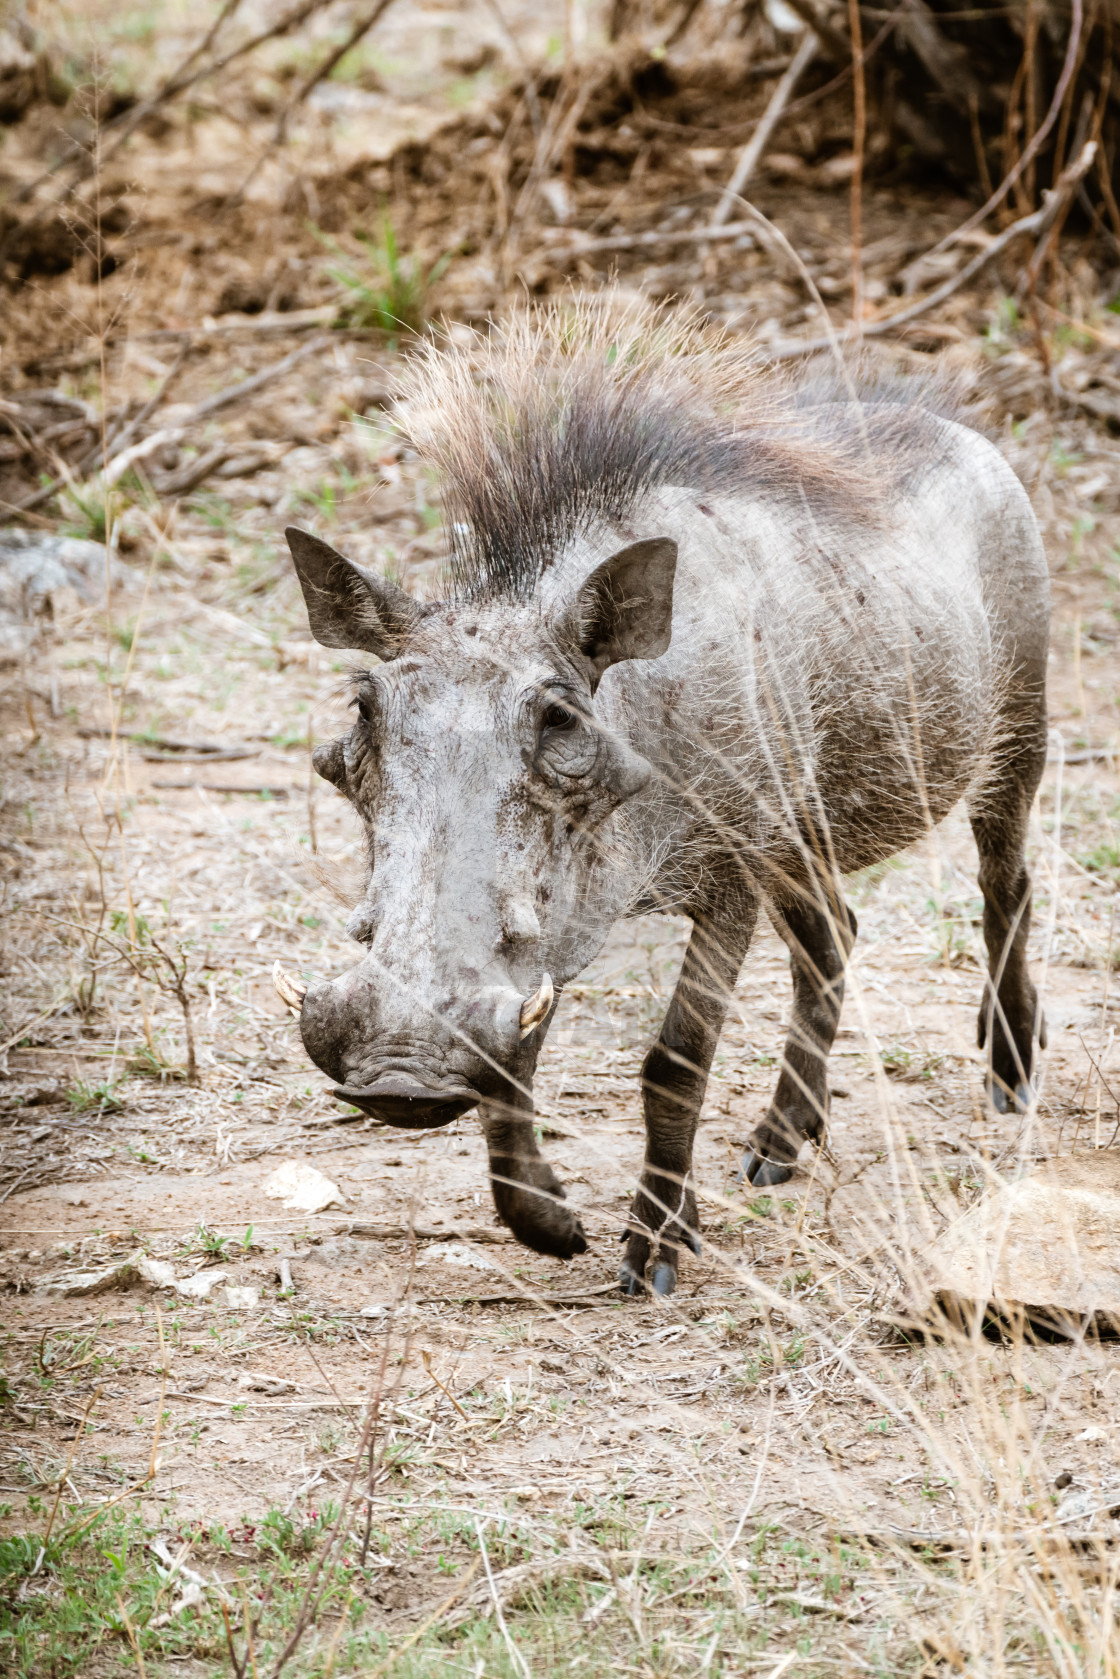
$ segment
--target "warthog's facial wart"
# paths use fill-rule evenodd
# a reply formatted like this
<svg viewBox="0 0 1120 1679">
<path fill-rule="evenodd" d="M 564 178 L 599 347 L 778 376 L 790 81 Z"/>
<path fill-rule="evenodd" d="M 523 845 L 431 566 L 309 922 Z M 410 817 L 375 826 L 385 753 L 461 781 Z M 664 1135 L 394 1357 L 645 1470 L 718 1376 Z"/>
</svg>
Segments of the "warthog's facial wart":
<svg viewBox="0 0 1120 1679">
<path fill-rule="evenodd" d="M 316 638 L 327 646 L 364 649 L 383 661 L 357 680 L 355 723 L 347 735 L 315 750 L 314 767 L 352 802 L 366 829 L 370 868 L 367 889 L 346 927 L 368 954 L 340 979 L 312 983 L 299 1003 L 302 1037 L 310 1055 L 335 1083 L 337 1096 L 393 1126 L 428 1127 L 445 1124 L 483 1100 L 501 1100 L 528 1081 L 560 985 L 587 963 L 619 911 L 618 889 L 600 891 L 611 880 L 613 815 L 650 780 L 651 769 L 596 711 L 596 692 L 605 669 L 620 660 L 657 658 L 670 644 L 676 543 L 658 539 L 635 542 L 590 569 L 584 583 L 547 611 L 535 601 L 421 606 L 303 531 L 286 533 Z M 280 991 L 295 1006 L 298 986 Z"/>
</svg>

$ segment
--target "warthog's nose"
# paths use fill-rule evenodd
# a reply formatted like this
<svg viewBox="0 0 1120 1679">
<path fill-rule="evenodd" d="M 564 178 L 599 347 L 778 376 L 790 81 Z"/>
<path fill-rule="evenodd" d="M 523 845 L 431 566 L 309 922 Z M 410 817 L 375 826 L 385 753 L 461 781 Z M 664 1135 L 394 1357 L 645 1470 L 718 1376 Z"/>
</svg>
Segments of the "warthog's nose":
<svg viewBox="0 0 1120 1679">
<path fill-rule="evenodd" d="M 406 1074 L 388 1074 L 367 1087 L 337 1086 L 332 1093 L 340 1100 L 350 1103 L 384 1124 L 404 1128 L 435 1128 L 449 1123 L 478 1104 L 481 1094 L 464 1084 L 430 1087 Z"/>
</svg>

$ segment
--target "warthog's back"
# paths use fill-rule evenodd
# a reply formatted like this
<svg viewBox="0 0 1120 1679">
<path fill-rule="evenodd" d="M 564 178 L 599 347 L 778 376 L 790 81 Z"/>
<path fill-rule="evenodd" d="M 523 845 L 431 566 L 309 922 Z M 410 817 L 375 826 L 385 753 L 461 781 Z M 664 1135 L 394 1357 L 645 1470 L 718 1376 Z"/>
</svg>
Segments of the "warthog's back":
<svg viewBox="0 0 1120 1679">
<path fill-rule="evenodd" d="M 675 487 L 657 490 L 643 504 L 637 526 L 671 535 L 680 545 L 672 646 L 655 666 L 621 666 L 607 678 L 643 747 L 701 796 L 674 816 L 681 845 L 694 852 L 701 828 L 744 830 L 763 848 L 781 850 L 792 831 L 825 833 L 837 866 L 844 872 L 890 855 L 941 819 L 963 794 L 984 785 L 1001 753 L 1016 749 L 1017 699 L 1044 684 L 1049 605 L 1047 570 L 1038 531 L 1024 490 L 993 445 L 963 425 L 898 408 L 894 424 L 925 444 L 925 457 L 866 507 L 811 505 L 803 495 L 704 497 Z"/>
</svg>

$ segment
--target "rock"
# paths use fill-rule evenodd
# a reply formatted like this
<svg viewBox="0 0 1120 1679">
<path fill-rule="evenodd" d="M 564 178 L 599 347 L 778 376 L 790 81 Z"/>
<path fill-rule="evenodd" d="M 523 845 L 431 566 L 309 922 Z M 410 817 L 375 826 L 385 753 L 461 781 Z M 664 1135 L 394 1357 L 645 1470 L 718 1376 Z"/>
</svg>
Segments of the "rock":
<svg viewBox="0 0 1120 1679">
<path fill-rule="evenodd" d="M 1120 1332 L 1120 1151 L 1103 1150 L 1058 1158 L 1015 1180 L 988 1191 L 917 1258 L 919 1282 L 913 1301 L 919 1320 L 939 1319 L 971 1327 L 978 1311 L 1003 1322 L 1025 1323 L 1047 1334 L 1079 1335 L 1088 1327 L 1111 1335 Z"/>
<path fill-rule="evenodd" d="M 1061 1527 L 1076 1522 L 1087 1522 L 1103 1514 L 1111 1518 L 1120 1513 L 1120 1506 L 1117 1502 L 1117 1490 L 1115 1485 L 1103 1487 L 1099 1486 L 1079 1489 L 1067 1494 L 1058 1504 L 1054 1513 L 1055 1520 Z"/>
<path fill-rule="evenodd" d="M 216 1268 L 201 1271 L 186 1279 L 174 1283 L 175 1291 L 185 1298 L 201 1300 L 207 1299 L 217 1282 L 223 1282 L 228 1274 L 224 1269 Z"/>
<path fill-rule="evenodd" d="M 258 1307 L 260 1300 L 260 1288 L 252 1285 L 240 1286 L 226 1286 L 224 1291 L 228 1308 L 232 1310 L 252 1310 Z"/>
<path fill-rule="evenodd" d="M 89 541 L 8 527 L 0 529 L 0 663 L 18 661 L 34 643 L 40 622 L 49 621 L 69 604 L 94 604 L 104 599 L 106 558 L 105 546 Z M 112 557 L 109 568 L 114 589 L 130 586 L 133 580 L 131 570 Z"/>
<path fill-rule="evenodd" d="M 289 1160 L 279 1166 L 264 1185 L 265 1197 L 282 1200 L 287 1209 L 314 1213 L 321 1211 L 334 1204 L 345 1205 L 344 1197 L 337 1185 L 315 1168 L 304 1162 Z"/>
<path fill-rule="evenodd" d="M 295 1384 L 285 1379 L 273 1377 L 262 1373 L 248 1372 L 241 1374 L 237 1380 L 238 1387 L 246 1391 L 259 1392 L 269 1396 L 277 1396 L 295 1391 Z"/>
<path fill-rule="evenodd" d="M 126 1258 L 112 1265 L 95 1269 L 63 1272 L 57 1277 L 46 1281 L 43 1286 L 47 1293 L 70 1297 L 87 1297 L 118 1288 L 128 1288 L 138 1279 L 140 1265 L 144 1260 L 143 1250 L 138 1249 Z"/>
<path fill-rule="evenodd" d="M 177 1279 L 174 1267 L 170 1262 L 156 1260 L 144 1255 L 139 1261 L 137 1269 L 140 1279 L 153 1288 L 176 1288 Z"/>
</svg>

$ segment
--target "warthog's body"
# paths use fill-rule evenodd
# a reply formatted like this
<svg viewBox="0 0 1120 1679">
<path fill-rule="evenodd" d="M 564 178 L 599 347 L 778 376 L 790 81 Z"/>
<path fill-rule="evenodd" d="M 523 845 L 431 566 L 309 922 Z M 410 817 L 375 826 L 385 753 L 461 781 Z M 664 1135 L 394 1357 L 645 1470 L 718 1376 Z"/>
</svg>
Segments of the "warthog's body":
<svg viewBox="0 0 1120 1679">
<path fill-rule="evenodd" d="M 840 895 L 839 876 L 893 855 L 966 795 L 977 840 L 993 986 L 981 1011 L 995 1101 L 1026 1100 L 1039 1021 L 1023 954 L 1030 911 L 1023 832 L 1044 759 L 1048 581 L 1040 540 L 1024 490 L 993 447 L 964 426 L 894 402 L 778 397 L 693 339 L 676 363 L 656 346 L 605 358 L 605 313 L 580 355 L 547 337 L 491 351 L 490 385 L 476 396 L 460 358 L 430 360 L 427 409 L 414 428 L 449 476 L 449 509 L 460 533 L 457 604 L 420 608 L 299 532 L 290 536 L 316 633 L 329 644 L 371 648 L 389 661 L 361 681 L 356 728 L 316 760 L 367 821 L 373 853 L 369 892 L 349 924 L 370 954 L 339 981 L 312 986 L 301 1009 L 306 1047 L 348 1097 L 392 1123 L 437 1124 L 480 1105 L 499 1213 L 529 1247 L 565 1256 L 584 1248 L 583 1232 L 534 1141 L 530 1092 L 550 974 L 558 991 L 596 955 L 617 917 L 653 907 L 687 913 L 695 926 L 676 993 L 642 1074 L 649 1146 L 632 1214 L 624 1282 L 672 1288 L 682 1240 L 696 1246 L 696 1206 L 689 1179 L 694 1129 L 722 1020 L 761 904 L 792 950 L 795 1014 L 774 1101 L 754 1135 L 745 1170 L 755 1184 L 782 1182 L 804 1138 L 820 1138 L 828 1109 L 826 1070 L 855 924 Z M 706 355 L 717 396 L 705 396 Z"/>
</svg>

